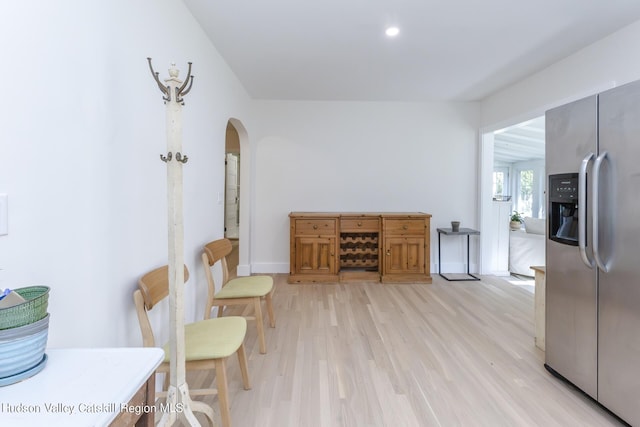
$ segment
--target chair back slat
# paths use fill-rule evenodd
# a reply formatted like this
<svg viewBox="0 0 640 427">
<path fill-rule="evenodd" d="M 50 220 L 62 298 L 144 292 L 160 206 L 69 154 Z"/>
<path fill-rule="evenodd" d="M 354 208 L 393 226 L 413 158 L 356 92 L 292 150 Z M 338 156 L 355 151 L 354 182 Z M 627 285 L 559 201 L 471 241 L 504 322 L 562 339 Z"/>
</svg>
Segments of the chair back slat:
<svg viewBox="0 0 640 427">
<path fill-rule="evenodd" d="M 138 284 L 140 290 L 147 310 L 151 310 L 156 304 L 167 296 L 169 291 L 169 281 L 168 266 L 166 265 L 148 272 L 139 279 Z M 189 274 L 188 270 L 185 264 L 184 269 L 184 282 L 188 282 Z"/>
<path fill-rule="evenodd" d="M 208 243 L 204 246 L 204 250 L 208 258 L 209 266 L 213 266 L 216 262 L 224 258 L 232 252 L 232 242 L 228 239 L 224 238 L 222 239 L 216 240 Z"/>
<path fill-rule="evenodd" d="M 216 289 L 214 280 L 211 268 L 219 261 L 221 261 L 222 279 L 221 287 L 223 287 L 227 284 L 229 277 L 228 265 L 225 257 L 232 252 L 233 248 L 231 241 L 229 239 L 223 238 L 224 239 L 215 240 L 204 245 L 202 256 L 202 260 L 208 285 L 208 296 L 205 311 L 205 319 L 210 319 L 210 312 L 213 306 L 213 300 L 215 299 Z"/>
</svg>

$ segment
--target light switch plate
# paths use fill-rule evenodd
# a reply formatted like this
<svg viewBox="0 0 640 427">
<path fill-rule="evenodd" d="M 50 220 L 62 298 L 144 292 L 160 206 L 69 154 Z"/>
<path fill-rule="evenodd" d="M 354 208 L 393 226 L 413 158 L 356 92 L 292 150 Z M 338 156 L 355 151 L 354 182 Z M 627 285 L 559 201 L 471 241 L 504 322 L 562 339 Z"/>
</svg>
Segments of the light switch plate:
<svg viewBox="0 0 640 427">
<path fill-rule="evenodd" d="M 8 194 L 0 194 L 0 236 L 9 234 L 8 233 Z"/>
</svg>

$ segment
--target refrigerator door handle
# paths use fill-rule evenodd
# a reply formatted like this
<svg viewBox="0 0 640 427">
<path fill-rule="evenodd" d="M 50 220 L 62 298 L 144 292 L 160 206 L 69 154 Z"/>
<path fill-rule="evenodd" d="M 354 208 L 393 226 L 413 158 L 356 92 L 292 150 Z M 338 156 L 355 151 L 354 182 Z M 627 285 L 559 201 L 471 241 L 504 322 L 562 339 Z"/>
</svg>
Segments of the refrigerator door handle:
<svg viewBox="0 0 640 427">
<path fill-rule="evenodd" d="M 597 265 L 600 270 L 604 272 L 608 272 L 608 267 L 605 262 L 602 261 L 599 251 L 599 208 L 598 210 L 599 202 L 599 192 L 600 168 L 604 160 L 608 156 L 608 152 L 605 151 L 597 157 L 594 163 L 593 192 L 592 202 L 593 222 L 593 234 L 592 238 L 593 246 L 593 254 Z"/>
<path fill-rule="evenodd" d="M 579 171 L 578 194 L 578 222 L 579 226 L 578 235 L 578 244 L 581 257 L 583 261 L 589 268 L 593 268 L 594 264 L 593 260 L 590 259 L 586 251 L 587 233 L 587 208 L 586 199 L 587 177 L 587 170 L 589 164 L 595 156 L 594 153 L 589 153 L 582 161 Z"/>
</svg>

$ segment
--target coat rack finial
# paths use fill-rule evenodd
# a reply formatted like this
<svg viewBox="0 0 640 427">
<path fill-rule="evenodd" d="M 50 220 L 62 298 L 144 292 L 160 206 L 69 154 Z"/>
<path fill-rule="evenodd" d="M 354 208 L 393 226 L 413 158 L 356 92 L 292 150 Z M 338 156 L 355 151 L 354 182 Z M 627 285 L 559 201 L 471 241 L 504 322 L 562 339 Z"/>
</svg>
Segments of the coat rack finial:
<svg viewBox="0 0 640 427">
<path fill-rule="evenodd" d="M 188 66 L 187 77 L 180 87 L 175 86 L 175 101 L 184 105 L 184 101 L 183 97 L 188 94 L 192 87 L 194 77 L 191 73 L 192 62 L 188 62 Z M 147 59 L 153 77 L 161 91 L 164 95 L 163 100 L 170 103 L 172 101 L 171 90 L 171 86 L 162 84 L 159 78 L 159 73 L 154 71 L 150 56 Z M 180 82 L 178 79 L 179 70 L 175 66 L 174 62 L 169 70 L 170 79 Z"/>
</svg>

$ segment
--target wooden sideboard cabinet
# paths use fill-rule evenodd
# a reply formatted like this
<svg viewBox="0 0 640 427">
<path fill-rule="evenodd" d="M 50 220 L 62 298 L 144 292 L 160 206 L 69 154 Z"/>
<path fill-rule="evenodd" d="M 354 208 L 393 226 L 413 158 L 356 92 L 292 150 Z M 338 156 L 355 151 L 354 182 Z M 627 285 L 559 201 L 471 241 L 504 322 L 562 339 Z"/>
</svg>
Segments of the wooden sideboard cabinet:
<svg viewBox="0 0 640 427">
<path fill-rule="evenodd" d="M 431 283 L 430 268 L 430 221 L 431 215 L 423 213 L 351 213 L 291 212 L 290 216 L 290 283 L 315 282 L 380 281 L 387 283 Z"/>
</svg>

